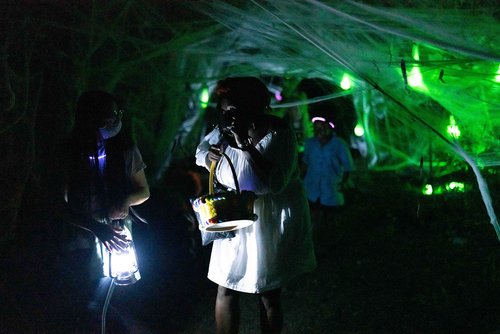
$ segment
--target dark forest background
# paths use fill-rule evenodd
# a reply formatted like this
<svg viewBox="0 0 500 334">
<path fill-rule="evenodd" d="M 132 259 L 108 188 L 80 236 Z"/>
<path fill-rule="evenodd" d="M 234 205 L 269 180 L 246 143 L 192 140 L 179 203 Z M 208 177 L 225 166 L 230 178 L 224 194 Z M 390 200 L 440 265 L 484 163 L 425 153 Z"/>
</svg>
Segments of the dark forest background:
<svg viewBox="0 0 500 334">
<path fill-rule="evenodd" d="M 96 7 L 90 1 L 2 1 L 0 9 L 0 215 L 2 222 L 0 237 L 0 333 L 69 333 L 79 314 L 73 299 L 85 281 L 62 254 L 66 225 L 56 217 L 63 200 L 61 148 L 72 127 L 74 103 L 81 92 L 94 88 L 109 90 L 122 99 L 126 108 L 125 125 L 137 142 L 148 166 L 146 172 L 152 188 L 152 198 L 137 210 L 148 219 L 150 225 L 138 225 L 136 231 L 143 278 L 137 285 L 118 291 L 114 297 L 124 314 L 131 313 L 142 325 L 141 330 L 162 333 L 210 333 L 214 287 L 205 279 L 209 248 L 200 246 L 199 234 L 190 221 L 188 199 L 204 191 L 207 183 L 205 171 L 193 166 L 192 154 L 202 128 L 207 125 L 202 116 L 197 120 L 192 133 L 184 133 L 178 128 L 194 110 L 188 107 L 199 90 L 188 79 L 196 78 L 197 68 L 187 68 L 180 50 L 188 42 L 182 38 L 182 31 L 191 31 L 190 21 L 200 16 L 182 6 L 182 1 L 107 1 Z M 289 333 L 328 333 L 332 328 L 341 333 L 500 333 L 500 254 L 494 228 L 490 225 L 473 172 L 465 168 L 440 181 L 459 179 L 470 185 L 466 193 L 452 193 L 434 197 L 424 197 L 419 191 L 424 181 L 418 171 L 368 172 L 365 162 L 358 160 L 359 172 L 354 174 L 355 188 L 348 193 L 346 209 L 340 219 L 344 224 L 342 235 L 310 278 L 284 294 L 296 331 L 289 329 Z M 494 207 L 499 207 L 499 170 L 490 168 L 483 171 L 492 195 Z"/>
</svg>

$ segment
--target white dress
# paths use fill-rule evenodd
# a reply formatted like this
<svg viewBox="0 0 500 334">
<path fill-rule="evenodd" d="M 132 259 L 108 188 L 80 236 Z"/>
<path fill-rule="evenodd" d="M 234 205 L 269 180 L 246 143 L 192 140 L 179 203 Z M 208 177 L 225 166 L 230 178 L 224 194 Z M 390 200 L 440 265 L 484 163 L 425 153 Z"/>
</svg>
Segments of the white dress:
<svg viewBox="0 0 500 334">
<path fill-rule="evenodd" d="M 226 155 L 230 158 L 235 168 L 241 190 L 251 190 L 259 196 L 254 205 L 254 211 L 258 216 L 257 221 L 251 226 L 237 230 L 234 238 L 217 240 L 213 242 L 208 274 L 208 278 L 219 285 L 241 292 L 252 293 L 259 293 L 282 287 L 298 276 L 314 269 L 316 265 L 312 240 L 312 230 L 308 204 L 299 174 L 297 154 L 297 142 L 292 129 L 284 128 L 269 133 L 255 146 L 271 163 L 269 180 L 267 186 L 257 178 L 243 152 L 228 146 L 225 150 Z M 209 146 L 220 141 L 219 130 L 215 129 L 205 137 L 198 147 L 196 153 L 196 163 L 206 168 L 205 159 Z M 226 159 L 222 158 L 218 163 L 215 174 L 218 181 L 229 188 L 234 189 L 234 180 Z"/>
</svg>

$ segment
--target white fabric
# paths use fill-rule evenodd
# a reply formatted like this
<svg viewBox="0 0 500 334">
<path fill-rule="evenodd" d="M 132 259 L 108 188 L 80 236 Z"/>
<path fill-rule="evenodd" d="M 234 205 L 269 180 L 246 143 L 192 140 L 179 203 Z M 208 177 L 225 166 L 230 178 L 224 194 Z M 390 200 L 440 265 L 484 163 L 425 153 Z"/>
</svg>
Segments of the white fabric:
<svg viewBox="0 0 500 334">
<path fill-rule="evenodd" d="M 252 226 L 237 230 L 233 239 L 214 240 L 207 278 L 220 285 L 238 291 L 250 293 L 258 293 L 282 287 L 299 275 L 312 270 L 316 265 L 312 241 L 312 231 L 308 206 L 298 169 L 296 137 L 291 129 L 281 129 L 269 133 L 258 143 L 257 148 L 271 164 L 269 180 L 265 183 L 258 179 L 241 150 L 226 147 L 225 152 L 234 164 L 241 190 L 252 190 L 259 196 L 254 205 L 254 211 L 259 217 Z M 196 150 L 196 163 L 207 168 L 205 160 L 209 146 L 220 141 L 219 131 L 215 129 L 205 137 Z M 217 164 L 216 173 L 217 180 L 228 187 L 234 189 L 234 180 L 227 162 L 224 158 Z"/>
</svg>

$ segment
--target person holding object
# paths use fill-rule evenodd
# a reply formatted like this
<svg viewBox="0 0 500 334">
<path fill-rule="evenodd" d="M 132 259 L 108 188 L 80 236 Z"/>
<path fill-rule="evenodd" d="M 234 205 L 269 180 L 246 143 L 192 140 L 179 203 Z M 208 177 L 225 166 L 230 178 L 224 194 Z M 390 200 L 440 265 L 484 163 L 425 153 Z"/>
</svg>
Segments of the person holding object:
<svg viewBox="0 0 500 334">
<path fill-rule="evenodd" d="M 197 164 L 209 169 L 213 160 L 218 162 L 214 173 L 219 183 L 230 189 L 235 189 L 235 182 L 227 159 L 221 159 L 221 151 L 232 161 L 241 190 L 253 191 L 258 197 L 254 203 L 254 211 L 258 218 L 253 225 L 236 230 L 234 238 L 214 240 L 207 277 L 218 285 L 215 312 L 216 327 L 217 333 L 237 333 L 239 328 L 239 293 L 249 293 L 258 295 L 260 309 L 261 329 L 263 333 L 280 333 L 283 326 L 283 313 L 281 305 L 281 289 L 303 274 L 313 270 L 316 265 L 312 240 L 312 230 L 308 206 L 299 171 L 297 142 L 293 130 L 281 119 L 266 113 L 270 102 L 269 92 L 264 84 L 256 77 L 234 77 L 219 81 L 216 90 L 218 98 L 219 125 L 206 136 L 198 146 L 195 155 Z"/>
<path fill-rule="evenodd" d="M 66 249 L 79 258 L 77 270 L 89 277 L 92 296 L 88 306 L 91 312 L 99 313 L 107 290 L 112 283 L 109 263 L 110 253 L 120 253 L 129 246 L 133 220 L 129 214 L 130 207 L 141 204 L 149 198 L 149 188 L 144 171 L 146 166 L 136 145 L 127 133 L 121 130 L 122 126 L 123 109 L 112 94 L 98 90 L 84 92 L 77 101 L 74 125 L 66 155 L 66 179 L 64 220 L 79 228 L 71 231 Z M 138 269 L 130 279 L 133 283 L 141 278 Z"/>
</svg>

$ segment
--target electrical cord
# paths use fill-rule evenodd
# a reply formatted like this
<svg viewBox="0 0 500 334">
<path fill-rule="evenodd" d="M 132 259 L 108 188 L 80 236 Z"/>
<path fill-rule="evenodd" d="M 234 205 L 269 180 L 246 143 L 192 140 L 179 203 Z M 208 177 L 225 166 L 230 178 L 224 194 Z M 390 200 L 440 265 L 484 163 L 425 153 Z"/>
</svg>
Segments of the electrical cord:
<svg viewBox="0 0 500 334">
<path fill-rule="evenodd" d="M 104 303 L 102 311 L 101 320 L 101 334 L 105 334 L 106 332 L 106 318 L 107 310 L 114 290 L 115 282 L 114 284 L 115 279 L 113 278 L 111 281 L 110 287 L 109 287 L 105 302 Z"/>
</svg>

